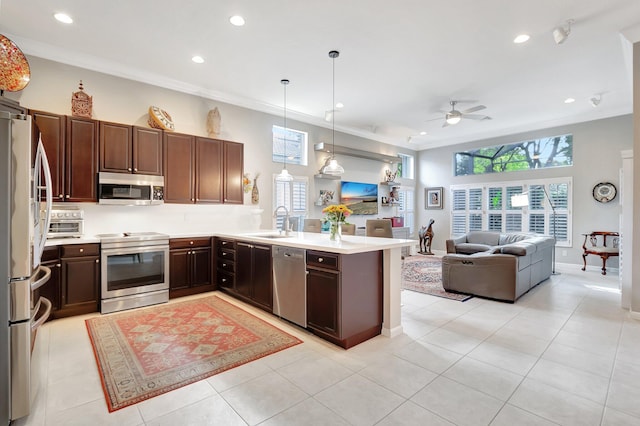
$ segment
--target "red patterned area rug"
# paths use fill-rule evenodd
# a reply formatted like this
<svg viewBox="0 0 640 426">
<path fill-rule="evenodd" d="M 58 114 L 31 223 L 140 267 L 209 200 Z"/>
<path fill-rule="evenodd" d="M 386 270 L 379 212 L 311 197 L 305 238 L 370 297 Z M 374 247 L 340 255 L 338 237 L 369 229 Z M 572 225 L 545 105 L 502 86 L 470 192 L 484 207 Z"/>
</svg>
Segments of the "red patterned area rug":
<svg viewBox="0 0 640 426">
<path fill-rule="evenodd" d="M 402 277 L 402 288 L 431 295 L 459 301 L 465 301 L 473 297 L 468 295 L 449 292 L 445 291 L 442 285 L 442 261 L 441 257 L 422 255 L 417 255 L 404 258 Z"/>
<path fill-rule="evenodd" d="M 213 296 L 189 301 L 167 304 L 88 319 L 86 325 L 93 347 L 109 411 L 114 411 L 203 379 L 232 368 L 296 345 L 301 341 L 237 307 L 217 297 Z"/>
</svg>

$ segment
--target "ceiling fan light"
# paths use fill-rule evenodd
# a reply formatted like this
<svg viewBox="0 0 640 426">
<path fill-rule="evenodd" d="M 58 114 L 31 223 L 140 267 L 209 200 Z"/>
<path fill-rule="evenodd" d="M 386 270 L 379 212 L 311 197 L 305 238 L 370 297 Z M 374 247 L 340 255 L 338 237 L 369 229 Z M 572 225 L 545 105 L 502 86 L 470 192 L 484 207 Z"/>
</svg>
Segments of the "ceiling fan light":
<svg viewBox="0 0 640 426">
<path fill-rule="evenodd" d="M 323 168 L 322 172 L 323 174 L 332 175 L 340 175 L 344 173 L 345 171 L 343 167 L 339 165 L 339 164 L 335 158 L 332 158 L 329 162 L 329 164 Z"/>
<path fill-rule="evenodd" d="M 451 125 L 453 125 L 458 124 L 461 120 L 461 116 L 457 115 L 447 115 L 446 122 Z"/>
</svg>

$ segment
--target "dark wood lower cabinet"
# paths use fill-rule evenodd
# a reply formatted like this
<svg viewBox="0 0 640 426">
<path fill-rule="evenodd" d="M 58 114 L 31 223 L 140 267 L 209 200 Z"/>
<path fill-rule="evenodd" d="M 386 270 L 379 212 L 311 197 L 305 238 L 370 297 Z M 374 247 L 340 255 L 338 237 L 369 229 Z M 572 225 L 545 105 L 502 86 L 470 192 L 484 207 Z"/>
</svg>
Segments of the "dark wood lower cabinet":
<svg viewBox="0 0 640 426">
<path fill-rule="evenodd" d="M 212 279 L 212 266 L 213 262 L 212 255 L 211 238 L 181 238 L 181 239 L 170 239 L 170 254 L 169 258 L 170 266 L 170 298 L 180 297 L 215 290 L 215 285 Z"/>
<path fill-rule="evenodd" d="M 100 289 L 100 244 L 79 244 L 77 245 L 65 245 L 60 247 L 60 270 L 60 309 L 54 312 L 54 318 L 58 318 L 95 312 L 99 311 Z"/>
<path fill-rule="evenodd" d="M 347 349 L 381 333 L 382 325 L 382 251 L 343 255 L 317 251 L 307 250 L 307 328 L 322 338 Z"/>
<path fill-rule="evenodd" d="M 249 242 L 218 239 L 216 243 L 217 262 L 216 279 L 220 289 L 268 312 L 272 312 L 273 304 L 271 246 Z"/>
</svg>

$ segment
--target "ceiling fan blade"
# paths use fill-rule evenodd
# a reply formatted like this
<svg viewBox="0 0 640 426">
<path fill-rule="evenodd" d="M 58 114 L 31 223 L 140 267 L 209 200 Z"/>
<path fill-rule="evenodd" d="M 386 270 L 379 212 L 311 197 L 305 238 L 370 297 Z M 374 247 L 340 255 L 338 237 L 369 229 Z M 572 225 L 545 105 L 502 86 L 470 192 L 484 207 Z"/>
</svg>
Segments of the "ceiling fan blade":
<svg viewBox="0 0 640 426">
<path fill-rule="evenodd" d="M 477 105 L 477 106 L 470 108 L 464 111 L 462 111 L 462 114 L 466 114 L 476 112 L 487 108 L 483 105 Z"/>
<path fill-rule="evenodd" d="M 485 115 L 469 114 L 463 114 L 463 118 L 465 119 L 482 120 L 489 120 L 492 118 L 490 117 Z"/>
<path fill-rule="evenodd" d="M 444 129 L 444 127 L 448 127 L 449 125 L 449 123 L 445 120 L 442 126 Z"/>
</svg>

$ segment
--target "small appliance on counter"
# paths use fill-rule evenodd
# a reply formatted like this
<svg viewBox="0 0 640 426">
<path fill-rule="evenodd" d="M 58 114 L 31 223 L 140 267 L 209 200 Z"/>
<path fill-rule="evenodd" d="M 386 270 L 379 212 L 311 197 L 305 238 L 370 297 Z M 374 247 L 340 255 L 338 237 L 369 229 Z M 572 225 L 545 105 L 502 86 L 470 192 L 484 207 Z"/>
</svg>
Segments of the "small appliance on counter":
<svg viewBox="0 0 640 426">
<path fill-rule="evenodd" d="M 62 204 L 54 204 L 51 213 L 51 219 L 49 229 L 46 237 L 50 239 L 61 238 L 79 238 L 83 236 L 84 232 L 84 211 L 77 206 Z"/>
</svg>

